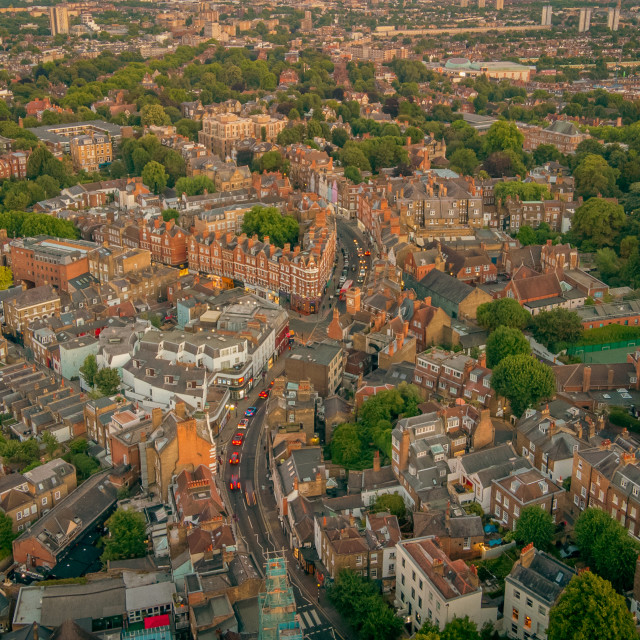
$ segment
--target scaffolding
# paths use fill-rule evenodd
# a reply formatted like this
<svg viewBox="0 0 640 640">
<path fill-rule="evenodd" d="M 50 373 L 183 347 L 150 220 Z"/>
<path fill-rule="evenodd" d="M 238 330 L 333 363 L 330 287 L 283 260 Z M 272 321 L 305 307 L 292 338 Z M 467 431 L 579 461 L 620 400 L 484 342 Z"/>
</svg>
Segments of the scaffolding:
<svg viewBox="0 0 640 640">
<path fill-rule="evenodd" d="M 287 563 L 283 553 L 276 552 L 267 554 L 265 592 L 259 594 L 259 640 L 302 640 L 303 634 L 296 612 L 295 598 L 287 577 Z"/>
</svg>

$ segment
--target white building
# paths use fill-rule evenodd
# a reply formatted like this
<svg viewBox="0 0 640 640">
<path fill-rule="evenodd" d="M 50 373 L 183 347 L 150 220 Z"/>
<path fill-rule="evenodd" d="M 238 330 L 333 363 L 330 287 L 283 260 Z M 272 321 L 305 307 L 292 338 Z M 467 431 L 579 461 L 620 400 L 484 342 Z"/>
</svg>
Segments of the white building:
<svg viewBox="0 0 640 640">
<path fill-rule="evenodd" d="M 446 624 L 454 618 L 468 616 L 480 628 L 487 622 L 493 624 L 497 619 L 497 607 L 482 607 L 482 589 L 474 566 L 469 566 L 461 559 L 453 561 L 444 553 L 433 535 L 402 541 L 397 544 L 396 587 L 396 602 L 399 612 L 411 626 L 413 632 L 417 632 L 427 620 L 442 630 Z"/>
<path fill-rule="evenodd" d="M 522 550 L 520 557 L 505 580 L 504 621 L 504 629 L 510 638 L 522 640 L 529 638 L 546 640 L 549 621 L 549 612 L 569 582 L 576 574 L 574 570 L 546 553 L 536 550 L 531 543 Z"/>
</svg>

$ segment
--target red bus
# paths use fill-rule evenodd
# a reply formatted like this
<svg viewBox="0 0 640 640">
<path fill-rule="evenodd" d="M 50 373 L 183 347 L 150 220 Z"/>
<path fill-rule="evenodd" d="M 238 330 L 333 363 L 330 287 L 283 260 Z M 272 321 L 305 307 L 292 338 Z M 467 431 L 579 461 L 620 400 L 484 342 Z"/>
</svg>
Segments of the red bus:
<svg viewBox="0 0 640 640">
<path fill-rule="evenodd" d="M 339 294 L 340 300 L 344 300 L 344 294 L 351 288 L 353 284 L 353 280 L 346 280 L 346 281 L 342 287 Z"/>
</svg>

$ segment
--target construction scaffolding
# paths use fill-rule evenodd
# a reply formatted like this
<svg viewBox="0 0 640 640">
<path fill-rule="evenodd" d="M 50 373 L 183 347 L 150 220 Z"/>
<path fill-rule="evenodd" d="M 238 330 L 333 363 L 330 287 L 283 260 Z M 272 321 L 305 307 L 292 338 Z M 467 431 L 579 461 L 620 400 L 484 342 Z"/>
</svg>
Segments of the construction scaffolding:
<svg viewBox="0 0 640 640">
<path fill-rule="evenodd" d="M 283 553 L 274 552 L 267 554 L 265 592 L 259 594 L 259 640 L 302 640 L 303 634 L 296 612 L 295 598 L 287 576 L 287 563 Z"/>
</svg>

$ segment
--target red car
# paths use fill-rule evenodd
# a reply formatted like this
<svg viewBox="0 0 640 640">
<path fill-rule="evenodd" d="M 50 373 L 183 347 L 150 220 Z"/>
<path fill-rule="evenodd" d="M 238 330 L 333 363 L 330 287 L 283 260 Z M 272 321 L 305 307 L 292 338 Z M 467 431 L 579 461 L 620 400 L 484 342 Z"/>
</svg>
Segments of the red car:
<svg viewBox="0 0 640 640">
<path fill-rule="evenodd" d="M 229 463 L 233 465 L 239 464 L 240 460 L 240 456 L 239 452 L 233 452 L 229 460 Z"/>
<path fill-rule="evenodd" d="M 246 429 L 248 427 L 249 421 L 247 418 L 242 418 L 238 423 L 238 428 L 242 429 Z"/>
<path fill-rule="evenodd" d="M 230 482 L 230 490 L 236 490 L 240 489 L 240 483 L 239 476 L 236 474 L 232 474 Z"/>
<path fill-rule="evenodd" d="M 268 398 L 269 394 L 269 390 L 267 389 L 268 390 L 264 390 L 259 393 L 259 398 L 263 398 L 264 399 Z"/>
<path fill-rule="evenodd" d="M 232 445 L 235 446 L 240 446 L 243 444 L 244 438 L 244 434 L 242 433 L 236 433 L 232 440 Z"/>
<path fill-rule="evenodd" d="M 365 250 L 365 255 L 368 256 L 372 255 L 371 254 L 371 253 L 368 249 L 366 252 Z"/>
</svg>

